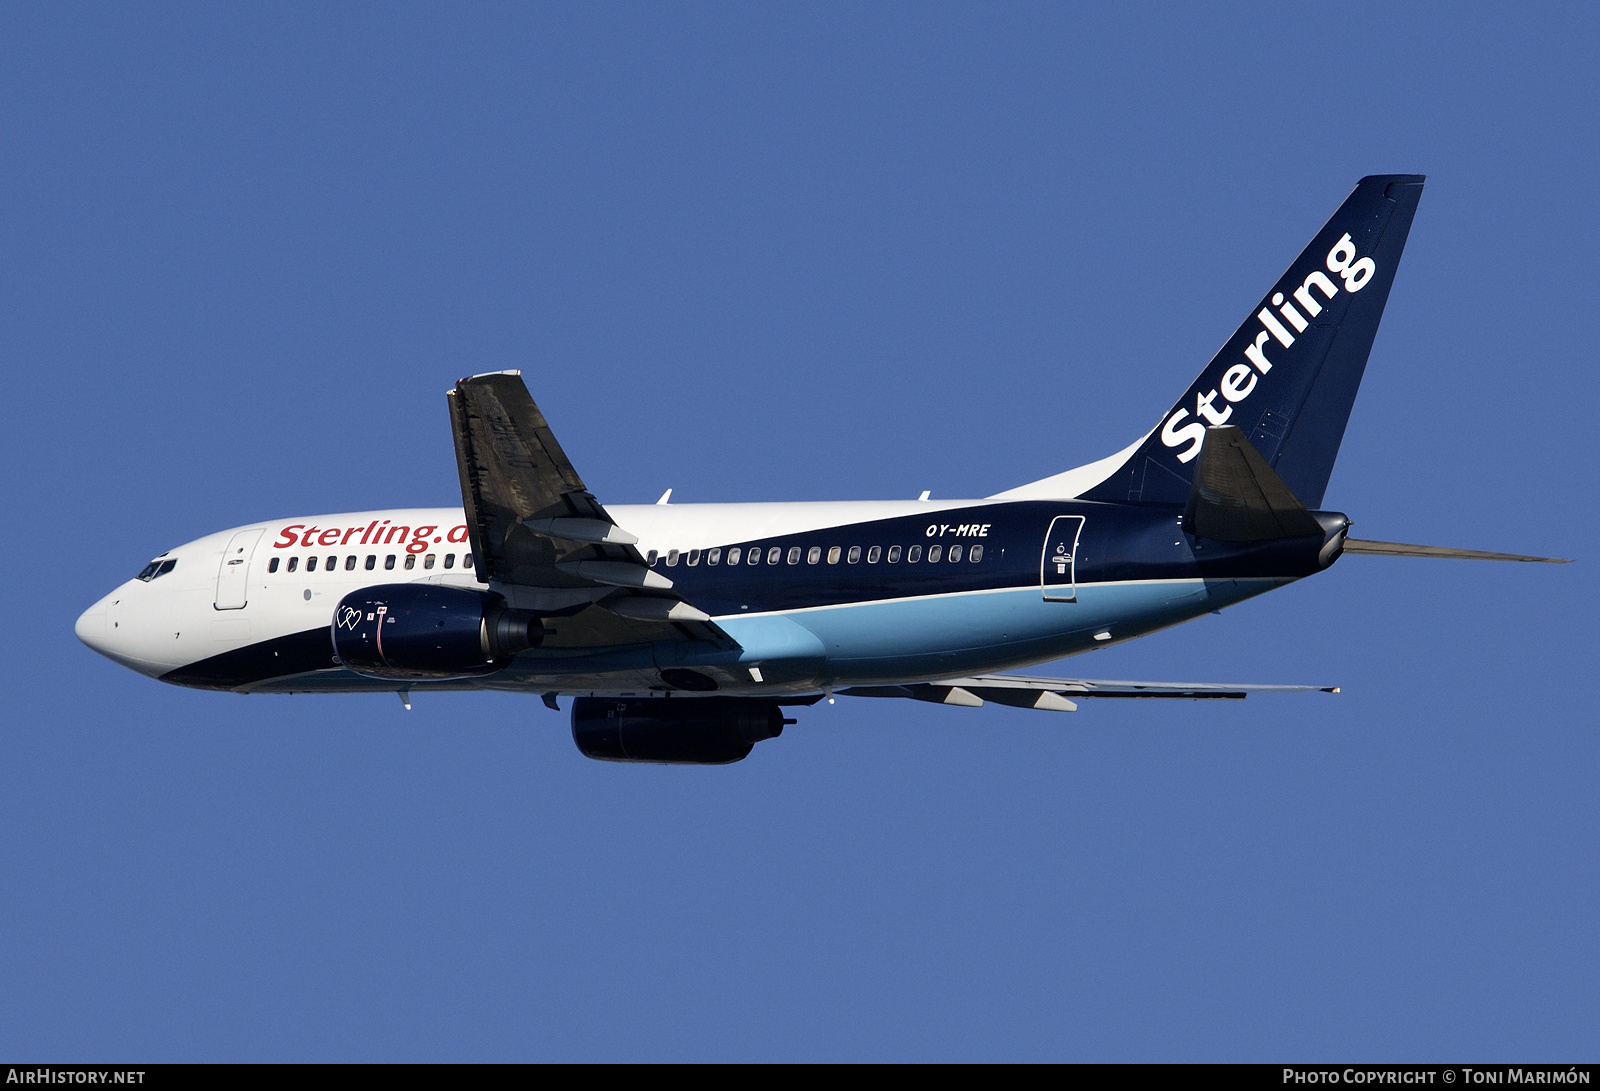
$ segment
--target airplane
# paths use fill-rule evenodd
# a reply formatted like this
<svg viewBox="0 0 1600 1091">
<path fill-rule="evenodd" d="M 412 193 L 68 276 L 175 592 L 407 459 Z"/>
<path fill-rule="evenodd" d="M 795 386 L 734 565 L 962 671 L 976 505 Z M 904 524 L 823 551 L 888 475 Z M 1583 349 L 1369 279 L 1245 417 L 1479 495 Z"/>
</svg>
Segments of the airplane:
<svg viewBox="0 0 1600 1091">
<path fill-rule="evenodd" d="M 1162 683 L 1037 677 L 1009 672 L 1135 638 L 1222 609 L 1327 569 L 1345 554 L 1563 563 L 1560 559 L 1353 539 L 1348 516 L 1320 507 L 1423 187 L 1420 174 L 1364 177 L 1154 429 L 1115 455 L 980 499 L 864 502 L 672 504 L 602 506 L 568 459 L 516 370 L 462 378 L 447 394 L 463 506 L 377 510 L 266 521 L 217 532 L 166 552 L 77 618 L 76 635 L 93 650 L 135 671 L 177 685 L 242 693 L 398 692 L 482 689 L 535 693 L 553 710 L 568 696 L 575 745 L 591 759 L 715 765 L 738 761 L 793 722 L 784 710 L 842 696 L 1069 711 L 1091 698 L 1230 699 L 1337 687 Z"/>
</svg>

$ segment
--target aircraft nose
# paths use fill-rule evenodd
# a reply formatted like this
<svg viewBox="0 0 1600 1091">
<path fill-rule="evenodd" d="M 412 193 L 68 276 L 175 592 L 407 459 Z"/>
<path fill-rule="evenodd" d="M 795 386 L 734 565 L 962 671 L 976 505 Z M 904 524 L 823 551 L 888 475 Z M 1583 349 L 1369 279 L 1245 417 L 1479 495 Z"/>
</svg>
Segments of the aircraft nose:
<svg viewBox="0 0 1600 1091">
<path fill-rule="evenodd" d="M 93 650 L 101 654 L 107 654 L 107 612 L 105 600 L 101 600 L 82 613 L 77 619 L 74 629 L 79 640 Z"/>
<path fill-rule="evenodd" d="M 159 654 L 158 641 L 153 641 L 161 626 L 152 627 L 153 610 L 160 606 L 149 602 L 129 602 L 130 592 L 137 600 L 139 584 L 129 584 L 117 589 L 84 611 L 75 622 L 74 631 L 79 640 L 93 651 L 125 667 L 150 676 L 158 676 L 172 666 Z"/>
</svg>

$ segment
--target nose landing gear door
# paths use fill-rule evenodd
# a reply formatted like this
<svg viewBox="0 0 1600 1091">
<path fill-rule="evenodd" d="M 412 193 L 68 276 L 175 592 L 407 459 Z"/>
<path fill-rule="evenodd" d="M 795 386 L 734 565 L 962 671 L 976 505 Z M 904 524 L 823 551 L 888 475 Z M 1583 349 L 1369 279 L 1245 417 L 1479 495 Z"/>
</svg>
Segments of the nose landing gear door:
<svg viewBox="0 0 1600 1091">
<path fill-rule="evenodd" d="M 221 561 L 217 578 L 214 606 L 216 610 L 230 610 L 243 609 L 247 604 L 248 576 L 252 555 L 258 541 L 265 532 L 261 529 L 240 531 L 232 537 L 227 546 Z"/>
<path fill-rule="evenodd" d="M 1052 521 L 1044 543 L 1041 561 L 1041 589 L 1045 601 L 1076 602 L 1075 577 L 1075 560 L 1085 516 L 1056 516 Z"/>
</svg>

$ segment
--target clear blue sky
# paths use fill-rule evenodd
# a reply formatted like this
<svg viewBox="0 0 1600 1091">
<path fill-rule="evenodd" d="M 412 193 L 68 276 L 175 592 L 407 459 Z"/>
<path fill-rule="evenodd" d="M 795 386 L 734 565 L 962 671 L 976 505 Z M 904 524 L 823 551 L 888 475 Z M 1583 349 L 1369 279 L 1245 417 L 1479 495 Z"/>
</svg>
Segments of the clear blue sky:
<svg viewBox="0 0 1600 1091">
<path fill-rule="evenodd" d="M 1188 14 L 1170 7 L 142 5 L 11 5 L 0 11 L 0 355 L 5 376 L 0 734 L 0 1055 L 33 1059 L 1595 1059 L 1600 1013 L 1600 716 L 1596 716 L 1596 277 L 1600 14 L 1591 6 L 1265 6 Z M 168 688 L 110 664 L 73 639 L 75 615 L 166 547 L 257 518 L 459 500 L 443 394 L 459 375 L 517 366 L 602 503 L 724 500 L 981 496 L 1109 454 L 1149 428 L 1363 173 L 1426 172 L 1427 188 L 1327 498 L 1366 537 L 1576 556 L 1564 569 L 1347 557 L 1328 573 L 1216 617 L 1048 668 L 1083 677 L 1341 684 L 1344 692 L 1227 705 L 1090 703 L 1077 715 L 840 700 L 730 768 L 629 768 L 581 759 L 562 716 L 519 696 L 345 697 L 239 697 Z"/>
</svg>

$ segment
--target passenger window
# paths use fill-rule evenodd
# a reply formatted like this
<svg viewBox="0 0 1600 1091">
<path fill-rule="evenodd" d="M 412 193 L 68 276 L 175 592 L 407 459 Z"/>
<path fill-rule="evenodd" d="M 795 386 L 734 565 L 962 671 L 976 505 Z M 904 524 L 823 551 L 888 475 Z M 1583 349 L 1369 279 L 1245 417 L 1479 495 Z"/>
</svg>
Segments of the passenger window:
<svg viewBox="0 0 1600 1091">
<path fill-rule="evenodd" d="M 887 563 L 896 563 L 900 560 L 901 554 L 901 548 L 898 544 L 889 548 L 887 559 Z"/>
<path fill-rule="evenodd" d="M 410 570 L 414 568 L 417 559 L 415 554 L 408 553 L 405 558 L 403 566 L 405 570 Z"/>
<path fill-rule="evenodd" d="M 274 557 L 269 560 L 268 571 L 270 573 L 274 573 L 278 571 L 279 565 L 279 558 Z"/>
<path fill-rule="evenodd" d="M 324 571 L 334 571 L 337 567 L 338 560 L 337 556 L 329 556 L 324 563 Z"/>
<path fill-rule="evenodd" d="M 647 565 L 654 566 L 657 561 L 659 556 L 658 551 L 651 549 L 647 555 Z"/>
<path fill-rule="evenodd" d="M 462 565 L 463 569 L 473 569 L 475 564 L 475 555 L 469 552 L 463 554 L 462 561 Z"/>
<path fill-rule="evenodd" d="M 795 565 L 799 563 L 802 551 L 801 546 L 791 546 L 787 555 L 787 562 L 791 565 Z"/>
<path fill-rule="evenodd" d="M 318 562 L 318 558 L 314 556 L 307 557 L 306 568 L 306 572 L 310 573 L 316 571 Z"/>
<path fill-rule="evenodd" d="M 666 565 L 670 567 L 677 565 L 680 556 L 679 551 L 675 549 L 670 549 L 666 556 Z"/>
<path fill-rule="evenodd" d="M 827 560 L 830 565 L 839 563 L 841 556 L 841 547 L 835 546 L 829 548 Z M 860 550 L 856 550 L 857 557 Z"/>
<path fill-rule="evenodd" d="M 700 550 L 694 549 L 688 552 L 686 559 L 686 566 L 694 566 L 698 565 L 700 558 Z"/>
<path fill-rule="evenodd" d="M 928 559 L 930 563 L 935 563 L 939 561 L 941 556 L 942 547 L 936 544 L 930 547 L 928 551 Z"/>
<path fill-rule="evenodd" d="M 394 570 L 396 563 L 396 556 L 391 554 L 386 556 L 384 564 L 385 570 Z"/>
<path fill-rule="evenodd" d="M 969 552 L 969 563 L 979 563 L 983 557 L 984 547 L 980 543 L 972 546 Z"/>
<path fill-rule="evenodd" d="M 436 560 L 436 555 L 429 553 L 424 558 L 423 565 L 424 569 L 431 569 L 434 567 Z"/>
<path fill-rule="evenodd" d="M 708 565 L 716 565 L 720 562 L 722 552 L 721 547 L 716 547 L 707 552 L 706 561 Z"/>
<path fill-rule="evenodd" d="M 817 563 L 821 560 L 822 550 L 820 546 L 811 546 L 807 553 L 807 563 L 813 565 Z"/>
<path fill-rule="evenodd" d="M 368 555 L 364 566 L 366 570 L 370 571 L 375 569 L 377 560 L 376 555 Z"/>
<path fill-rule="evenodd" d="M 741 556 L 741 547 L 735 547 L 728 548 L 727 558 L 730 566 L 739 564 Z M 715 556 L 715 550 L 712 555 Z"/>
<path fill-rule="evenodd" d="M 357 566 L 358 560 L 358 555 L 351 555 L 346 558 L 345 568 L 348 571 L 354 570 Z"/>
<path fill-rule="evenodd" d="M 960 562 L 962 555 L 962 547 L 959 543 L 951 546 L 948 552 L 948 561 L 952 563 Z"/>
<path fill-rule="evenodd" d="M 846 556 L 847 563 L 851 564 L 855 564 L 860 561 L 862 551 L 860 546 L 851 546 Z"/>
<path fill-rule="evenodd" d="M 299 559 L 296 555 L 295 557 L 290 557 L 287 566 L 287 572 L 292 573 L 296 571 L 298 567 Z"/>
<path fill-rule="evenodd" d="M 778 564 L 782 554 L 781 547 L 773 546 L 768 550 L 766 563 L 770 565 Z M 796 547 L 795 558 L 798 559 L 798 547 Z M 796 563 L 792 560 L 791 563 Z"/>
<path fill-rule="evenodd" d="M 921 560 L 922 550 L 921 545 L 914 545 L 907 550 L 906 559 L 908 563 L 915 563 Z"/>
<path fill-rule="evenodd" d="M 455 554 L 445 554 L 443 568 L 450 569 L 454 567 L 455 558 Z"/>
<path fill-rule="evenodd" d="M 872 564 L 876 564 L 880 560 L 882 547 L 875 545 L 870 547 L 867 553 L 867 563 Z"/>
</svg>

